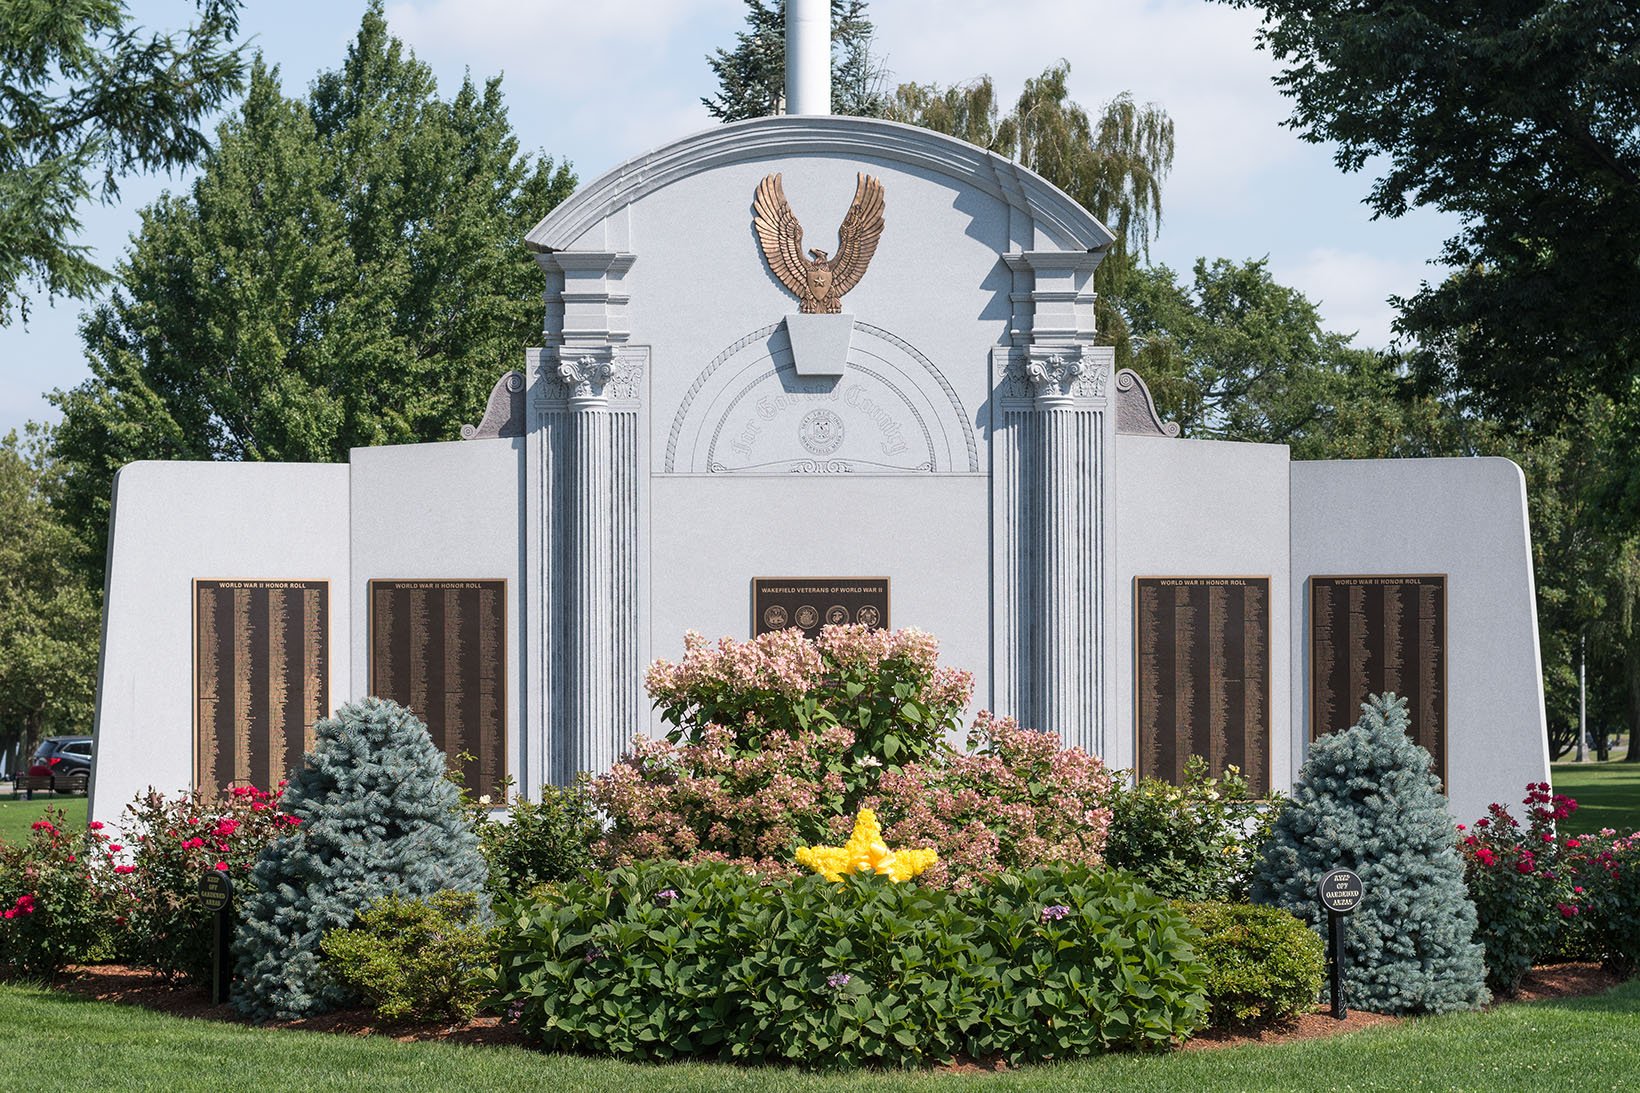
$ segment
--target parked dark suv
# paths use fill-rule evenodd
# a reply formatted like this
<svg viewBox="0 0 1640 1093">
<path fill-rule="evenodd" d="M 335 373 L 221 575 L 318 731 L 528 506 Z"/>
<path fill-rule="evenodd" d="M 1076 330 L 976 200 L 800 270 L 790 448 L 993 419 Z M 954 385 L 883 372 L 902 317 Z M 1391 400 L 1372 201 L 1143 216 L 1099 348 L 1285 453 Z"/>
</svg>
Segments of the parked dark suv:
<svg viewBox="0 0 1640 1093">
<path fill-rule="evenodd" d="M 92 738 L 88 736 L 59 736 L 47 738 L 40 743 L 30 761 L 28 773 L 35 776 L 50 776 L 53 790 L 61 792 L 85 793 L 89 782 L 92 753 Z"/>
</svg>

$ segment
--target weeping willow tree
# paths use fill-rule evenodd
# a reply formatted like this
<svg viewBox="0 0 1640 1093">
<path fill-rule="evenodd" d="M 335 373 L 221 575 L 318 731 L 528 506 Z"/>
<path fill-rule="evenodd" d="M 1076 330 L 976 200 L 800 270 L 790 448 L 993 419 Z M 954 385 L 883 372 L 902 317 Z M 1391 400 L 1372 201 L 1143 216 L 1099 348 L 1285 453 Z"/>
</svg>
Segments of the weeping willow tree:
<svg viewBox="0 0 1640 1093">
<path fill-rule="evenodd" d="M 1069 63 L 1061 61 L 1028 81 L 1012 107 L 1004 112 L 990 76 L 951 86 L 909 83 L 899 85 L 886 111 L 888 118 L 949 134 L 1017 161 L 1060 187 L 1115 233 L 1116 241 L 1095 275 L 1097 321 L 1101 343 L 1116 346 L 1119 366 L 1127 363 L 1131 356 L 1130 338 L 1118 302 L 1129 275 L 1147 252 L 1162 219 L 1162 187 L 1174 157 L 1174 125 L 1166 111 L 1154 103 L 1138 104 L 1126 91 L 1114 97 L 1094 116 L 1068 96 Z"/>
</svg>

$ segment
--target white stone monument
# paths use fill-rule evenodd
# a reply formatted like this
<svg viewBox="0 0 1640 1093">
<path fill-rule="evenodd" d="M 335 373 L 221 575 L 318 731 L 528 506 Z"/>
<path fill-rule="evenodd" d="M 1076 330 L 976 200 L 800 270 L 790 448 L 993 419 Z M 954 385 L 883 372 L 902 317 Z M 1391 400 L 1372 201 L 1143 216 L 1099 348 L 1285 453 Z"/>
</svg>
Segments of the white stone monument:
<svg viewBox="0 0 1640 1093">
<path fill-rule="evenodd" d="M 391 685 L 419 698 L 450 751 L 465 750 L 487 717 L 485 765 L 527 789 L 611 766 L 634 735 L 658 728 L 640 683 L 649 660 L 680 655 L 684 631 L 750 636 L 754 579 L 887 581 L 881 607 L 816 601 L 813 615 L 920 627 L 941 638 L 944 661 L 975 671 L 976 702 L 1102 755 L 1110 765 L 1175 776 L 1190 751 L 1246 766 L 1257 784 L 1287 789 L 1313 731 L 1350 713 L 1360 688 L 1394 682 L 1428 723 L 1457 817 L 1468 819 L 1549 775 L 1524 479 L 1510 462 L 1490 459 L 1292 463 L 1284 446 L 1185 440 L 1159 420 L 1141 381 L 1096 344 L 1091 276 L 1114 237 L 1068 196 L 1022 166 L 928 129 L 824 114 L 829 97 L 806 83 L 822 62 L 795 63 L 791 114 L 715 127 L 636 158 L 582 188 L 528 233 L 547 289 L 542 344 L 498 383 L 483 421 L 457 442 L 354 450 L 349 465 L 136 463 L 116 479 L 98 712 L 92 813 L 108 821 L 138 790 L 270 779 L 311 713 Z"/>
</svg>

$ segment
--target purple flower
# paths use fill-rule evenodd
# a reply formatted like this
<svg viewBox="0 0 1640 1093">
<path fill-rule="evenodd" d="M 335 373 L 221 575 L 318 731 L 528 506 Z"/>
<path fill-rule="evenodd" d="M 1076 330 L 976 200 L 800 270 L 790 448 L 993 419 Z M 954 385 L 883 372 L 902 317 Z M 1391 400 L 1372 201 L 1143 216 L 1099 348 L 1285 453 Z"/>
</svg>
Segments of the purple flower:
<svg viewBox="0 0 1640 1093">
<path fill-rule="evenodd" d="M 672 902 L 680 898 L 680 894 L 676 889 L 670 888 L 666 888 L 656 893 L 654 898 L 663 904 Z"/>
<path fill-rule="evenodd" d="M 591 963 L 604 958 L 606 954 L 603 950 L 592 945 L 588 945 L 584 953 L 584 959 L 586 963 Z"/>
<path fill-rule="evenodd" d="M 829 976 L 826 981 L 828 986 L 834 990 L 840 990 L 848 984 L 853 977 L 847 973 L 836 973 Z"/>
<path fill-rule="evenodd" d="M 1043 908 L 1041 915 L 1042 921 L 1057 921 L 1062 919 L 1071 913 L 1071 908 L 1064 905 L 1051 905 Z"/>
<path fill-rule="evenodd" d="M 524 1011 L 524 1003 L 521 1001 L 514 1001 L 508 1008 L 506 1018 L 509 1022 L 517 1022 L 521 1017 Z"/>
</svg>

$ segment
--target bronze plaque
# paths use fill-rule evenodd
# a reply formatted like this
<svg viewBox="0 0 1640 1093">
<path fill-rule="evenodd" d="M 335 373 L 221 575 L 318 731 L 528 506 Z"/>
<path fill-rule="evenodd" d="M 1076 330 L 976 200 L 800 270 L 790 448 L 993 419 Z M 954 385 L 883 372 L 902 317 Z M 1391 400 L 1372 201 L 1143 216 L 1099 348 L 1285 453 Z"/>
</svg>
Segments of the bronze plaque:
<svg viewBox="0 0 1640 1093">
<path fill-rule="evenodd" d="M 271 788 L 302 764 L 304 753 L 311 747 L 313 724 L 330 713 L 328 581 L 194 580 L 194 651 L 195 791 L 210 796 L 237 784 Z"/>
<path fill-rule="evenodd" d="M 806 638 L 816 638 L 823 626 L 861 624 L 873 629 L 890 627 L 889 577 L 847 577 L 841 578 L 783 577 L 753 579 L 753 636 L 796 627 L 802 630 Z"/>
<path fill-rule="evenodd" d="M 406 706 L 427 724 L 434 744 L 444 752 L 451 770 L 460 773 L 469 792 L 499 799 L 506 770 L 507 658 L 507 592 L 505 580 L 442 579 L 438 580 L 370 580 L 369 585 L 370 625 L 370 694 Z"/>
<path fill-rule="evenodd" d="M 1411 738 L 1431 753 L 1436 774 L 1446 781 L 1446 575 L 1363 575 L 1310 577 L 1310 738 L 1354 725 L 1360 718 L 1360 705 L 1368 695 L 1389 691 L 1407 699 Z"/>
<path fill-rule="evenodd" d="M 1193 755 L 1203 756 L 1215 776 L 1232 764 L 1241 770 L 1255 796 L 1270 789 L 1271 735 L 1270 700 L 1270 581 L 1268 577 L 1138 577 L 1134 589 L 1137 758 L 1138 774 L 1178 784 L 1183 781 L 1186 761 Z"/>
</svg>

